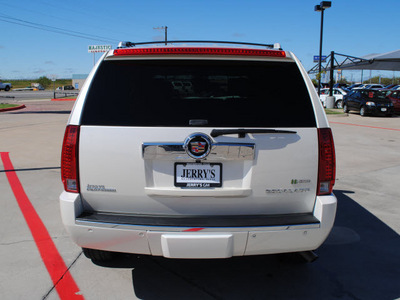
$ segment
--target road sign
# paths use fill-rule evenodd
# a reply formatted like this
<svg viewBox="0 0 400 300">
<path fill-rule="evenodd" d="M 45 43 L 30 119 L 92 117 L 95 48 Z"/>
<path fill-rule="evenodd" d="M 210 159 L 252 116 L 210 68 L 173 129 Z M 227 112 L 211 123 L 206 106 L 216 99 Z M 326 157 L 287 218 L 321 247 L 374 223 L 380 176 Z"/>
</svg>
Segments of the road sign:
<svg viewBox="0 0 400 300">
<path fill-rule="evenodd" d="M 93 53 L 106 52 L 113 48 L 112 47 L 111 45 L 92 45 L 88 46 L 88 51 L 89 53 Z"/>
<path fill-rule="evenodd" d="M 314 55 L 313 58 L 314 63 L 318 63 L 319 61 L 319 55 Z M 326 60 L 327 56 L 321 56 L 321 62 L 326 62 Z"/>
</svg>

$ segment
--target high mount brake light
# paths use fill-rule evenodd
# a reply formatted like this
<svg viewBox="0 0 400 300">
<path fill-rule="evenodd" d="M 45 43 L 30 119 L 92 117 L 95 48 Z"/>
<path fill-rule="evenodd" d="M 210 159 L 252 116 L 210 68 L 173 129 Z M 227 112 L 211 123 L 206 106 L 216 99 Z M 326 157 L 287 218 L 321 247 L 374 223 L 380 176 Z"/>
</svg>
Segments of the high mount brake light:
<svg viewBox="0 0 400 300">
<path fill-rule="evenodd" d="M 73 125 L 69 125 L 66 129 L 63 142 L 61 160 L 61 176 L 65 191 L 75 193 L 79 193 L 78 163 L 78 158 L 79 132 L 79 126 Z"/>
<path fill-rule="evenodd" d="M 331 194 L 335 183 L 336 167 L 335 155 L 335 151 L 333 137 L 332 132 L 330 128 L 318 128 L 319 150 L 319 163 L 318 178 L 317 195 L 324 195 Z"/>
<path fill-rule="evenodd" d="M 118 49 L 114 49 L 114 56 L 124 56 L 147 55 L 197 55 L 195 54 L 204 55 L 225 55 L 248 56 L 259 56 L 278 57 L 282 58 L 286 57 L 285 51 L 275 50 L 254 49 L 228 48 L 221 48 L 199 47 L 162 47 L 158 48 L 140 48 Z"/>
</svg>

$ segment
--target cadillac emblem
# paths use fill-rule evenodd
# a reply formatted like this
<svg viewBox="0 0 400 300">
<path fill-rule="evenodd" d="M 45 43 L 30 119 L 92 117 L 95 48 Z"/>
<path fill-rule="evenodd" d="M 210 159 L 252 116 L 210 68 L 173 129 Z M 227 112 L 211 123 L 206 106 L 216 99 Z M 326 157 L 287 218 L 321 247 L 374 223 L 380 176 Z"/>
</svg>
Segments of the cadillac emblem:
<svg viewBox="0 0 400 300">
<path fill-rule="evenodd" d="M 195 133 L 191 135 L 186 139 L 184 144 L 184 148 L 187 154 L 191 157 L 195 159 L 202 159 L 206 157 L 209 153 L 211 150 L 211 139 L 206 135 L 202 133 Z"/>
</svg>

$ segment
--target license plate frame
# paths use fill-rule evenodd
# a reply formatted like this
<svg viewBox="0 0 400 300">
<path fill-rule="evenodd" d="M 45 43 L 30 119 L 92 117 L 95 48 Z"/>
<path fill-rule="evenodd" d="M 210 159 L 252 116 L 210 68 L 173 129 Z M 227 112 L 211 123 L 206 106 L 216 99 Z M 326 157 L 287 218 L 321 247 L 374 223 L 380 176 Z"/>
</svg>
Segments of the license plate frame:
<svg viewBox="0 0 400 300">
<path fill-rule="evenodd" d="M 178 162 L 174 164 L 174 186 L 184 188 L 209 188 L 222 187 L 222 163 L 184 163 Z M 184 170 L 188 170 L 185 173 Z M 181 176 L 186 175 L 188 176 Z"/>
</svg>

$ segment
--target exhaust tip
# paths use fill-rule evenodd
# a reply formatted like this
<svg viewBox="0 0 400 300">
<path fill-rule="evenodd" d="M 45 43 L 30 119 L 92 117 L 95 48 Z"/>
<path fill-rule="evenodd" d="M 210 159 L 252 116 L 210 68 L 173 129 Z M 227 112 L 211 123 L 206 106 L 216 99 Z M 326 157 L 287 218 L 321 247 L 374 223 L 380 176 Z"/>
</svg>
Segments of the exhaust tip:
<svg viewBox="0 0 400 300">
<path fill-rule="evenodd" d="M 301 251 L 303 252 L 299 252 L 299 254 L 307 263 L 311 263 L 317 260 L 318 259 L 318 255 L 313 251 Z"/>
</svg>

